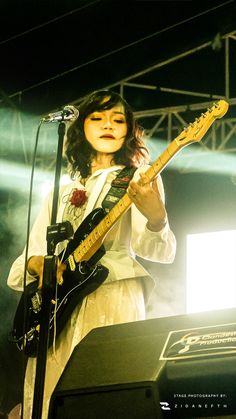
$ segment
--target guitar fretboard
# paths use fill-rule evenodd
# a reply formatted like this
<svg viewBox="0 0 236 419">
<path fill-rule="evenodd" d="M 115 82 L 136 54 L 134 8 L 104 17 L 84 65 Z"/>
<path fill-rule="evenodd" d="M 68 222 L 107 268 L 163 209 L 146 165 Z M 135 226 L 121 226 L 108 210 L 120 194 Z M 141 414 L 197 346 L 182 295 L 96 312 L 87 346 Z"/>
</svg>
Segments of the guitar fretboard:
<svg viewBox="0 0 236 419">
<path fill-rule="evenodd" d="M 132 203 L 127 193 L 126 193 L 104 218 L 83 241 L 77 248 L 73 253 L 73 257 L 77 263 L 86 259 L 87 252 L 91 252 L 91 248 L 99 241 L 103 240 L 103 239 L 112 227 L 124 213 L 128 210 Z M 153 180 L 165 167 L 168 163 L 174 156 L 183 146 L 178 141 L 178 136 L 167 148 L 145 173 L 149 180 L 149 182 Z M 138 184 L 141 184 L 141 178 L 138 182 Z"/>
</svg>

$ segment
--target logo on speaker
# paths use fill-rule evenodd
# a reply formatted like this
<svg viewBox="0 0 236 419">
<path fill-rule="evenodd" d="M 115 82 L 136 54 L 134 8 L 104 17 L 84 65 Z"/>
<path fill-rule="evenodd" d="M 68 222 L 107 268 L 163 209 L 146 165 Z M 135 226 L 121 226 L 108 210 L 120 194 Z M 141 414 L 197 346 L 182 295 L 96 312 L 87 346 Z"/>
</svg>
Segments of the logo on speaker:
<svg viewBox="0 0 236 419">
<path fill-rule="evenodd" d="M 170 406 L 169 408 L 169 403 L 167 402 L 160 402 L 160 406 L 162 410 L 171 410 Z"/>
<path fill-rule="evenodd" d="M 169 334 L 160 357 L 161 360 L 174 359 L 195 358 L 193 357 L 209 356 L 226 353 L 236 353 L 236 322 L 231 324 L 228 324 L 205 327 L 201 327 L 197 329 L 188 329 L 177 331 L 171 331 Z"/>
</svg>

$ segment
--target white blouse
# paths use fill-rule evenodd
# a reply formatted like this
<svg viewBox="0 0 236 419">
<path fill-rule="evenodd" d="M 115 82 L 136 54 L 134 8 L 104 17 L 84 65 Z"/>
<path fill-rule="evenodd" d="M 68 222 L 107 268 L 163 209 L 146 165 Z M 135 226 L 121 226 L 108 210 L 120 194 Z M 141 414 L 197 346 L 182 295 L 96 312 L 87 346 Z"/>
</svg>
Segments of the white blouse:
<svg viewBox="0 0 236 419">
<path fill-rule="evenodd" d="M 142 265 L 135 259 L 135 255 L 147 260 L 162 263 L 172 263 L 175 256 L 176 246 L 175 237 L 169 226 L 168 222 L 160 232 L 154 232 L 147 229 L 147 220 L 139 211 L 133 203 L 126 212 L 115 224 L 107 234 L 104 241 L 104 245 L 106 252 L 100 262 L 110 270 L 106 282 L 114 281 L 123 279 L 143 277 L 149 277 L 149 275 Z M 67 185 L 61 187 L 59 197 L 57 220 L 58 223 L 69 219 L 75 231 L 81 222 L 94 208 L 100 207 L 111 186 L 111 183 L 118 173 L 116 172 L 124 167 L 119 165 L 110 168 L 98 170 L 90 176 L 86 183 L 86 188 L 81 184 L 79 178 Z M 34 255 L 46 255 L 47 251 L 46 234 L 46 230 L 51 221 L 52 193 L 50 193 L 44 203 L 31 231 L 29 245 L 28 258 Z M 23 283 L 25 255 L 25 251 L 16 259 L 11 268 L 8 279 L 8 285 L 15 290 L 23 291 Z M 86 203 L 82 208 L 72 209 L 69 200 L 69 196 L 74 188 L 81 189 L 85 189 L 88 199 Z M 160 175 L 157 179 L 158 187 L 163 200 L 165 200 L 163 184 Z M 149 166 L 146 165 L 136 170 L 133 178 L 136 182 L 139 178 L 139 173 L 147 170 Z M 62 250 L 66 246 L 67 242 L 58 243 L 57 254 L 60 254 Z M 36 279 L 27 273 L 26 278 L 27 283 Z"/>
</svg>

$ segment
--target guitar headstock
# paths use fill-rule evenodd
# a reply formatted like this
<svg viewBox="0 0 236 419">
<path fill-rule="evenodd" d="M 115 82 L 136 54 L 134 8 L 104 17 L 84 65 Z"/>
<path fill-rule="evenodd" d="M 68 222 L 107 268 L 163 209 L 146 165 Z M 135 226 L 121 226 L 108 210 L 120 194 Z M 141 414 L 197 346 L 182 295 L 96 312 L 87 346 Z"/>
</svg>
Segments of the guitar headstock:
<svg viewBox="0 0 236 419">
<path fill-rule="evenodd" d="M 216 119 L 222 118 L 228 110 L 229 105 L 225 100 L 220 100 L 216 103 L 198 118 L 196 118 L 194 122 L 189 124 L 175 140 L 182 146 L 187 145 L 194 142 L 199 142 Z"/>
</svg>

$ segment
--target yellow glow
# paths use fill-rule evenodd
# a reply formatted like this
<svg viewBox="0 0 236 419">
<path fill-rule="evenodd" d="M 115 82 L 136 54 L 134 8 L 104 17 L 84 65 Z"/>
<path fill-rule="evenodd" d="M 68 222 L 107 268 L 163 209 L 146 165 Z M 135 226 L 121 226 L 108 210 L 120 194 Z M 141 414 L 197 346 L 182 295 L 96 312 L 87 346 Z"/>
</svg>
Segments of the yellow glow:
<svg viewBox="0 0 236 419">
<path fill-rule="evenodd" d="M 187 313 L 223 309 L 236 306 L 236 229 L 230 231 L 226 231 L 197 234 L 192 234 L 187 236 L 187 293 Z"/>
</svg>

